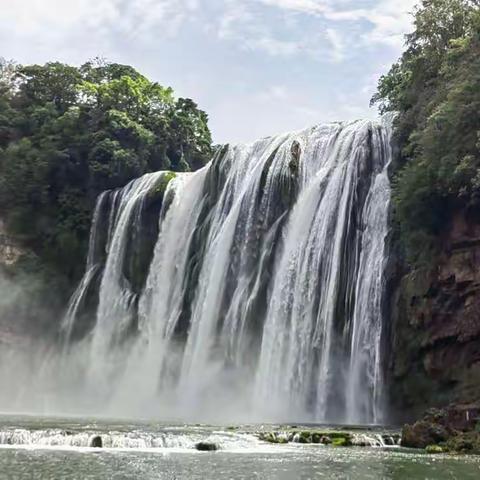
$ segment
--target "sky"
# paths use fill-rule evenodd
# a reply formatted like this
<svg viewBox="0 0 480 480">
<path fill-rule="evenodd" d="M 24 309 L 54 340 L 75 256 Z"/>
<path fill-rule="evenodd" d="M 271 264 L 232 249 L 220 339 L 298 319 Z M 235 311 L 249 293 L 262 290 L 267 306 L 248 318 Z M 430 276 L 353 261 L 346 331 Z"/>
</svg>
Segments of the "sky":
<svg viewBox="0 0 480 480">
<path fill-rule="evenodd" d="M 152 80 L 173 88 L 177 95 L 194 99 L 209 115 L 213 138 L 216 143 L 253 141 L 258 138 L 331 121 L 377 117 L 377 110 L 368 106 L 379 78 L 401 54 L 405 36 L 412 28 L 411 12 L 417 0 L 23 0 L 0 0 L 0 56 L 25 64 L 58 61 L 79 65 L 98 55 L 114 62 L 132 65 Z"/>
</svg>

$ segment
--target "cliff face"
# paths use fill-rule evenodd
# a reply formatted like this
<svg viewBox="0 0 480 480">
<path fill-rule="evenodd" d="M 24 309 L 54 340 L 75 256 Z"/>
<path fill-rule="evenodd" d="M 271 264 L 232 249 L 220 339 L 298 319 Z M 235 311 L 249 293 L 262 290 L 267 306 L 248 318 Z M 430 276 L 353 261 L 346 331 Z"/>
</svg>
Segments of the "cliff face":
<svg viewBox="0 0 480 480">
<path fill-rule="evenodd" d="M 480 398 L 480 220 L 461 210 L 453 213 L 451 223 L 441 240 L 441 253 L 431 270 L 422 269 L 410 272 L 401 278 L 393 296 L 391 335 L 391 352 L 389 368 L 391 403 L 397 419 L 404 420 L 421 415 L 428 407 L 475 401 Z"/>
<path fill-rule="evenodd" d="M 4 223 L 0 218 L 0 346 L 6 344 L 15 342 L 17 337 L 18 329 L 17 317 L 13 313 L 14 307 L 21 299 L 21 290 L 15 281 L 13 272 L 15 271 L 17 264 L 26 252 L 18 242 L 7 233 Z"/>
<path fill-rule="evenodd" d="M 7 232 L 3 221 L 0 217 L 0 268 L 9 268 L 15 265 L 24 253 L 24 250 Z"/>
<path fill-rule="evenodd" d="M 64 292 L 67 281 L 48 270 L 39 257 L 18 238 L 9 233 L 0 217 L 0 343 L 15 343 L 27 337 L 35 337 L 46 334 L 54 334 L 58 325 L 58 320 L 63 313 L 67 298 Z"/>
</svg>

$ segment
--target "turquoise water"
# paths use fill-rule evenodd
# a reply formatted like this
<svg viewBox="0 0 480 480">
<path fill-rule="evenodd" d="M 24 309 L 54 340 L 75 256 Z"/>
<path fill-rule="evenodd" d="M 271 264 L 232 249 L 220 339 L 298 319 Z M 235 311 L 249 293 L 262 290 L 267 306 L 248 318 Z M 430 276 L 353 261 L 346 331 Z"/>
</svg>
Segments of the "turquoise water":
<svg viewBox="0 0 480 480">
<path fill-rule="evenodd" d="M 31 480 L 67 479 L 90 480 L 159 479 L 163 480 L 250 479 L 275 480 L 306 479 L 409 479 L 480 479 L 480 457 L 429 455 L 397 448 L 363 448 L 359 447 L 339 448 L 317 445 L 272 445 L 259 441 L 253 433 L 262 426 L 235 429 L 207 426 L 169 425 L 161 424 L 20 418 L 7 417 L 0 420 L 0 480 L 26 479 Z M 221 448 L 215 452 L 199 452 L 194 448 L 197 441 L 212 441 Z M 101 449 L 88 447 L 94 435 L 101 436 L 105 446 Z"/>
</svg>

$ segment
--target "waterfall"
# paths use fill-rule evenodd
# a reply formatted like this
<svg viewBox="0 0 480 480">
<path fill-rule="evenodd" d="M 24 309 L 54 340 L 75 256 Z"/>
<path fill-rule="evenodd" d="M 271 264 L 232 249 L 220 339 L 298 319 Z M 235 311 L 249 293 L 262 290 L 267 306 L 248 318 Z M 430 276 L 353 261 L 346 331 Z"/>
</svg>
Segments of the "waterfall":
<svg viewBox="0 0 480 480">
<path fill-rule="evenodd" d="M 94 318 L 62 356 L 61 364 L 67 366 L 76 349 L 86 353 L 82 373 L 78 377 L 80 396 L 87 396 L 95 413 L 190 418 L 375 423 L 382 421 L 383 407 L 382 352 L 384 277 L 390 191 L 387 169 L 391 157 L 389 127 L 369 121 L 329 124 L 261 140 L 252 144 L 219 148 L 211 162 L 199 172 L 172 174 L 166 171 L 146 175 L 122 189 L 100 196 L 92 227 L 90 253 L 85 277 L 73 297 L 64 324 L 69 340 L 79 318 L 86 292 L 96 272 L 100 275 Z M 72 410 L 78 400 L 70 398 Z"/>
<path fill-rule="evenodd" d="M 104 192 L 99 197 L 97 201 L 92 220 L 92 225 L 90 233 L 88 253 L 86 267 L 86 271 L 79 285 L 71 297 L 67 311 L 62 321 L 61 328 L 64 343 L 67 347 L 71 339 L 73 327 L 81 309 L 83 306 L 89 289 L 99 268 L 98 237 L 98 232 L 101 230 L 102 214 L 105 208 L 105 203 L 108 199 L 108 192 Z"/>
<path fill-rule="evenodd" d="M 293 210 L 285 232 L 284 246 L 275 274 L 265 325 L 257 378 L 257 397 L 261 405 L 268 405 L 268 409 L 276 408 L 285 416 L 290 411 L 312 411 L 314 419 L 325 422 L 331 421 L 365 423 L 380 421 L 381 354 L 382 304 L 384 256 L 389 198 L 390 194 L 386 169 L 389 159 L 389 137 L 383 129 L 373 128 L 367 121 L 334 129 L 320 156 L 320 168 L 309 178 Z"/>
</svg>

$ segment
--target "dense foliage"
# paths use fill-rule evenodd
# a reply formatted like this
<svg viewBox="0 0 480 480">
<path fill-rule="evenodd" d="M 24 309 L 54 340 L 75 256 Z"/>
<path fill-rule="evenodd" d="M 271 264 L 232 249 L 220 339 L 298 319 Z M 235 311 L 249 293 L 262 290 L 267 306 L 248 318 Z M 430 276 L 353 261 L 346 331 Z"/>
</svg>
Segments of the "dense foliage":
<svg viewBox="0 0 480 480">
<path fill-rule="evenodd" d="M 448 221 L 451 209 L 459 206 L 476 209 L 480 207 L 480 2 L 476 0 L 424 0 L 415 12 L 415 31 L 406 37 L 406 50 L 401 58 L 380 81 L 373 103 L 378 103 L 382 112 L 393 111 L 398 113 L 396 121 L 396 133 L 400 149 L 400 170 L 395 179 L 395 202 L 402 238 L 412 261 L 419 262 L 432 247 Z"/>
<path fill-rule="evenodd" d="M 59 63 L 48 63 L 44 65 L 21 66 L 0 60 L 0 214 L 7 219 L 10 232 L 23 238 L 46 263 L 73 280 L 80 272 L 86 251 L 91 214 L 96 198 L 101 191 L 122 186 L 132 179 L 150 171 L 164 170 L 185 171 L 198 169 L 208 161 L 211 153 L 211 138 L 207 123 L 207 116 L 191 99 L 175 99 L 172 89 L 153 83 L 129 66 L 95 60 L 78 68 Z"/>
</svg>

